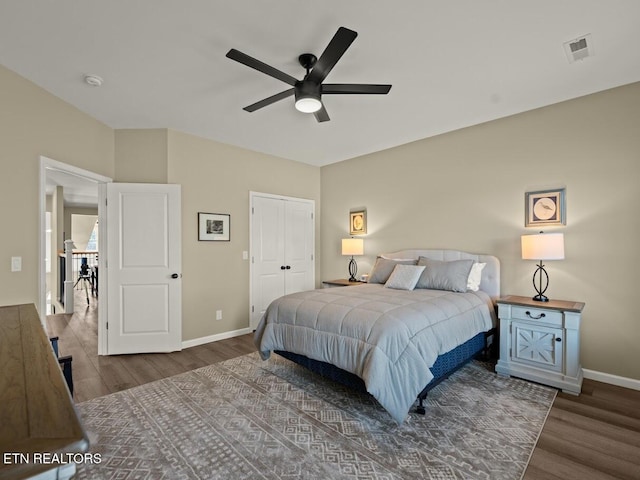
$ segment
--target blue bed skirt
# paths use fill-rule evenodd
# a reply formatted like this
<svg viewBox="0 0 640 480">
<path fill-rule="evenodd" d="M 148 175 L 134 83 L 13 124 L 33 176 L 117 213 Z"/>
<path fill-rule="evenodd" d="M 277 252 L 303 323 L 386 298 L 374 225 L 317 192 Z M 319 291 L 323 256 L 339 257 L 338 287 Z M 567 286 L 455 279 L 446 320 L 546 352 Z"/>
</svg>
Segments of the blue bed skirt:
<svg viewBox="0 0 640 480">
<path fill-rule="evenodd" d="M 490 332 L 482 332 L 450 351 L 438 357 L 430 370 L 434 377 L 418 396 L 424 398 L 426 392 L 476 356 L 486 348 L 486 339 Z M 314 360 L 302 355 L 283 351 L 274 351 L 278 354 L 318 374 L 359 391 L 366 392 L 365 383 L 361 378 L 353 374 L 328 363 Z"/>
</svg>

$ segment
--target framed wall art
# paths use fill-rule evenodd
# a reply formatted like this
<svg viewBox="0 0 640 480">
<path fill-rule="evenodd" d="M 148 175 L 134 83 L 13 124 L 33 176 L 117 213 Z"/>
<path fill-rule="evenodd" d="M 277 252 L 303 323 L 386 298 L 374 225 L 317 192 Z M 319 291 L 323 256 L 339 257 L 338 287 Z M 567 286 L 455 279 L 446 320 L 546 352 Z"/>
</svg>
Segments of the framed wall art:
<svg viewBox="0 0 640 480">
<path fill-rule="evenodd" d="M 531 227 L 557 225 L 566 225 L 566 188 L 559 189 L 527 192 L 525 194 L 525 227 Z"/>
<path fill-rule="evenodd" d="M 230 214 L 207 213 L 199 212 L 198 215 L 198 241 L 230 241 Z"/>
<path fill-rule="evenodd" d="M 350 211 L 350 235 L 362 235 L 367 233 L 367 229 L 366 210 L 362 209 Z"/>
</svg>

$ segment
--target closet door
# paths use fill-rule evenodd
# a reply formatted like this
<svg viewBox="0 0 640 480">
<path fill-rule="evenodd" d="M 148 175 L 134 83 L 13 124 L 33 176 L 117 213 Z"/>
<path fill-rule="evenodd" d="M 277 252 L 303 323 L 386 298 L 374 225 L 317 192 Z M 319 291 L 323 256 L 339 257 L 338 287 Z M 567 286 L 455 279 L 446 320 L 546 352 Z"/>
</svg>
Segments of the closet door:
<svg viewBox="0 0 640 480">
<path fill-rule="evenodd" d="M 253 197 L 251 217 L 252 236 L 251 249 L 251 301 L 252 307 L 250 327 L 255 328 L 262 315 L 272 300 L 284 295 L 284 279 L 286 270 L 285 261 L 285 239 L 284 235 L 285 205 L 283 201 L 278 199 L 265 197 Z"/>
<path fill-rule="evenodd" d="M 284 294 L 288 294 L 313 289 L 314 285 L 314 230 L 313 205 L 307 202 L 285 201 L 285 265 Z"/>
<path fill-rule="evenodd" d="M 251 198 L 251 283 L 250 327 L 255 328 L 269 304 L 278 297 L 290 293 L 313 289 L 315 285 L 314 260 L 314 201 L 252 193 Z"/>
</svg>

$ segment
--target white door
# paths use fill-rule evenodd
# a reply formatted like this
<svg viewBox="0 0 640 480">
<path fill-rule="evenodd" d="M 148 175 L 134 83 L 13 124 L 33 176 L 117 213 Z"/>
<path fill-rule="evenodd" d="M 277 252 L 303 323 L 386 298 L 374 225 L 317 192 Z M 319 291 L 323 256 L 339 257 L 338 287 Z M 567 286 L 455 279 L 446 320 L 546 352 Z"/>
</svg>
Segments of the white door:
<svg viewBox="0 0 640 480">
<path fill-rule="evenodd" d="M 145 184 L 127 184 L 109 183 L 107 187 L 107 346 L 107 354 L 114 354 L 176 351 L 181 349 L 181 187 L 177 185 Z"/>
<path fill-rule="evenodd" d="M 291 201 L 285 201 L 285 270 L 284 294 L 288 294 L 313 289 L 314 285 L 314 234 L 313 205 L 307 202 Z"/>
<path fill-rule="evenodd" d="M 251 327 L 255 328 L 267 307 L 275 299 L 285 294 L 314 289 L 315 284 L 314 261 L 314 202 L 310 200 L 256 194 L 252 194 L 251 205 Z"/>
<path fill-rule="evenodd" d="M 255 328 L 260 318 L 271 301 L 284 294 L 284 277 L 285 273 L 284 244 L 284 203 L 278 198 L 254 197 L 252 202 L 251 223 L 252 239 L 251 246 L 252 296 L 251 327 Z"/>
</svg>

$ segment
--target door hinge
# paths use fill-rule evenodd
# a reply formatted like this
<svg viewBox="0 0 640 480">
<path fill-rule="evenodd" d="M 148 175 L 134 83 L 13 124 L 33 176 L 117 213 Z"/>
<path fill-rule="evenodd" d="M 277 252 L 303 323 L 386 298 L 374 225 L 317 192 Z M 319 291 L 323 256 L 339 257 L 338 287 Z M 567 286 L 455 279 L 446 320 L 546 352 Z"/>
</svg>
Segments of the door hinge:
<svg viewBox="0 0 640 480">
<path fill-rule="evenodd" d="M 109 326 L 108 321 L 106 324 L 106 330 L 108 330 Z"/>
<path fill-rule="evenodd" d="M 251 308 L 252 313 L 254 313 L 255 310 L 253 304 Z"/>
<path fill-rule="evenodd" d="M 313 262 L 314 258 L 314 256 L 312 253 L 311 255 L 311 259 Z"/>
<path fill-rule="evenodd" d="M 311 218 L 313 221 L 314 217 L 314 215 L 312 212 L 311 214 Z"/>
<path fill-rule="evenodd" d="M 254 214 L 255 212 L 254 207 L 251 208 L 251 213 Z"/>
</svg>

